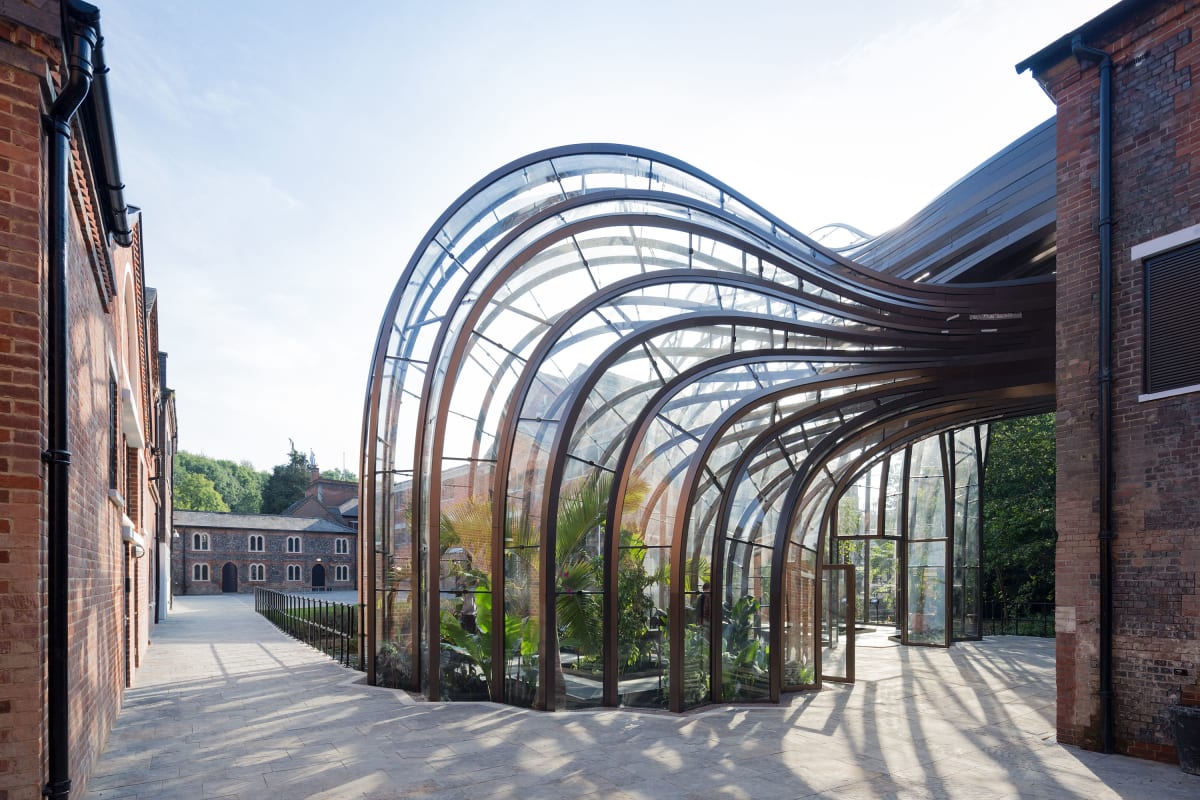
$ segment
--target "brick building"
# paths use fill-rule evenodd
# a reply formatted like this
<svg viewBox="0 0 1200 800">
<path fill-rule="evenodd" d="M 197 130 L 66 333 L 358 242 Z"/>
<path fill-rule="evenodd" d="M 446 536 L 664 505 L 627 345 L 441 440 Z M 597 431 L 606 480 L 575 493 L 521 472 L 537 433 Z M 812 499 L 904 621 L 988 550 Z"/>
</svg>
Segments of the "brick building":
<svg viewBox="0 0 1200 800">
<path fill-rule="evenodd" d="M 158 297 L 146 285 L 140 214 L 125 204 L 105 77 L 104 50 L 97 9 L 76 0 L 0 3 L 0 654 L 0 798 L 65 797 L 69 791 L 82 792 L 119 709 L 123 692 L 146 652 L 153 624 L 167 612 L 171 596 L 162 566 L 169 563 L 171 469 L 175 423 L 173 397 L 165 385 L 165 356 L 158 352 Z"/>
<path fill-rule="evenodd" d="M 322 477 L 318 468 L 314 466 L 311 469 L 311 482 L 305 491 L 304 496 L 282 511 L 282 515 L 298 517 L 324 518 L 336 524 L 357 530 L 358 514 L 358 484 L 354 481 L 343 481 Z"/>
<path fill-rule="evenodd" d="M 355 530 L 323 518 L 179 510 L 175 512 L 176 547 L 172 578 L 176 594 L 218 594 L 224 592 L 253 592 L 256 587 L 286 591 L 351 590 L 357 588 L 357 543 Z"/>
<path fill-rule="evenodd" d="M 1180 703 L 1200 704 L 1200 335 L 1196 322 L 1200 298 L 1200 97 L 1193 81 L 1200 64 L 1200 13 L 1195 2 L 1139 2 L 1123 1 L 1018 65 L 1018 71 L 1029 69 L 1057 105 L 1057 308 L 1058 534 L 1057 581 L 1058 737 L 1063 742 L 1166 760 L 1175 758 L 1168 707 Z"/>
</svg>

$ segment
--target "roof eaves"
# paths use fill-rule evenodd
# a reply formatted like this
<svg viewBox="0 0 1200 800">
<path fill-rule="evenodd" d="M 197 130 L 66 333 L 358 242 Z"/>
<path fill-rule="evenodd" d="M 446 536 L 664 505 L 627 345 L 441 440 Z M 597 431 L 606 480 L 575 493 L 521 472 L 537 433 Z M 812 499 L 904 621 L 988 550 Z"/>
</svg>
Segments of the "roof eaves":
<svg viewBox="0 0 1200 800">
<path fill-rule="evenodd" d="M 1064 60 L 1071 55 L 1073 39 L 1078 36 L 1086 42 L 1098 34 L 1108 30 L 1137 11 L 1155 5 L 1158 0 L 1123 0 L 1040 50 L 1017 64 L 1015 68 L 1018 74 L 1030 70 L 1035 76 L 1052 66 Z"/>
</svg>

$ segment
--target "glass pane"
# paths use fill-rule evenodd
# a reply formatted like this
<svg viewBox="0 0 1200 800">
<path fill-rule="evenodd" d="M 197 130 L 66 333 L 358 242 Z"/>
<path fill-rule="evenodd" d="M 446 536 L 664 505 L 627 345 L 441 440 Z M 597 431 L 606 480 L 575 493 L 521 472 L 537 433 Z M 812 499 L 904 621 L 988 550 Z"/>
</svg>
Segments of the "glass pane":
<svg viewBox="0 0 1200 800">
<path fill-rule="evenodd" d="M 830 567 L 823 570 L 822 679 L 851 680 L 854 637 L 853 600 L 851 593 L 854 582 L 854 569 L 851 564 L 839 567 Z"/>
<path fill-rule="evenodd" d="M 667 565 L 669 561 L 669 549 L 662 547 L 646 547 L 640 534 L 627 528 L 622 530 L 618 558 L 617 593 L 617 682 L 618 702 L 625 706 L 666 708 L 668 703 L 667 689 L 669 668 L 667 648 Z"/>
<path fill-rule="evenodd" d="M 555 613 L 562 700 L 568 709 L 601 705 L 603 698 L 603 587 L 604 561 L 601 535 L 609 501 L 610 479 L 596 472 L 579 474 L 583 470 L 575 470 L 577 475 L 568 477 L 560 494 L 556 525 L 555 590 Z"/>
<path fill-rule="evenodd" d="M 787 549 L 787 561 L 784 566 L 785 581 L 784 594 L 785 605 L 784 614 L 784 687 L 790 689 L 816 685 L 814 666 L 816 656 L 814 626 L 816 553 L 793 542 Z"/>
<path fill-rule="evenodd" d="M 869 607 L 865 617 L 866 621 L 875 625 L 897 625 L 896 610 L 897 587 L 896 583 L 897 567 L 897 557 L 896 542 L 889 540 L 875 540 L 869 542 L 869 577 L 868 600 Z"/>
<path fill-rule="evenodd" d="M 912 448 L 909 479 L 909 538 L 914 540 L 923 539 L 939 539 L 947 536 L 946 523 L 946 487 L 941 436 L 934 436 L 920 442 Z"/>
<path fill-rule="evenodd" d="M 946 644 L 946 596 L 945 541 L 930 542 L 913 542 L 909 544 L 908 585 L 908 642 Z"/>
<path fill-rule="evenodd" d="M 717 698 L 727 701 L 766 699 L 769 695 L 769 651 L 770 549 L 730 539 L 726 545 L 726 578 L 724 600 L 721 606 L 721 685 Z"/>
</svg>

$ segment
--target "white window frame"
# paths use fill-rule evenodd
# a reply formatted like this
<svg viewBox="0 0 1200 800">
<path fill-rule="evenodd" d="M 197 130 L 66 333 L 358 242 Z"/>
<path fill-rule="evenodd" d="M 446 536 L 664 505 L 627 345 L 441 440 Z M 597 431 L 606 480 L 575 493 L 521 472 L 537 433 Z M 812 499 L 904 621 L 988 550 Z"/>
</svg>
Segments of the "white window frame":
<svg viewBox="0 0 1200 800">
<path fill-rule="evenodd" d="M 261 563 L 251 563 L 249 569 L 249 580 L 253 582 L 261 582 L 265 581 L 265 576 L 266 572 L 265 565 Z"/>
<path fill-rule="evenodd" d="M 287 554 L 299 554 L 303 552 L 302 547 L 302 537 L 298 536 L 287 536 Z"/>
<path fill-rule="evenodd" d="M 261 534 L 252 534 L 248 536 L 248 552 L 265 552 L 265 537 Z M 256 542 L 259 546 L 255 547 Z"/>
<path fill-rule="evenodd" d="M 193 582 L 206 582 L 210 581 L 211 572 L 207 563 L 193 563 L 192 578 Z"/>
<path fill-rule="evenodd" d="M 303 573 L 302 568 L 298 565 L 290 564 L 286 566 L 287 582 L 300 582 L 303 578 Z"/>
<path fill-rule="evenodd" d="M 334 578 L 335 582 L 349 582 L 350 578 L 349 573 L 349 565 L 340 564 L 335 566 L 335 576 Z"/>
<path fill-rule="evenodd" d="M 346 538 L 337 538 L 335 541 L 335 555 L 349 555 L 349 540 Z"/>
<path fill-rule="evenodd" d="M 1145 265 L 1146 260 L 1181 248 L 1193 246 L 1200 240 L 1200 223 L 1139 244 L 1131 248 L 1130 255 L 1132 261 L 1141 262 L 1143 273 L 1143 289 L 1142 312 L 1144 316 L 1143 324 L 1148 326 L 1150 294 L 1147 269 Z M 1200 391 L 1200 385 L 1185 385 L 1153 392 L 1145 391 L 1145 385 L 1138 397 L 1139 402 L 1153 401 L 1193 393 Z M 1147 380 L 1146 376 L 1150 354 L 1150 341 L 1144 341 L 1142 347 L 1143 369 L 1143 381 Z"/>
<path fill-rule="evenodd" d="M 193 550 L 197 552 L 205 552 L 210 551 L 210 538 L 208 533 L 196 532 L 192 536 Z"/>
</svg>

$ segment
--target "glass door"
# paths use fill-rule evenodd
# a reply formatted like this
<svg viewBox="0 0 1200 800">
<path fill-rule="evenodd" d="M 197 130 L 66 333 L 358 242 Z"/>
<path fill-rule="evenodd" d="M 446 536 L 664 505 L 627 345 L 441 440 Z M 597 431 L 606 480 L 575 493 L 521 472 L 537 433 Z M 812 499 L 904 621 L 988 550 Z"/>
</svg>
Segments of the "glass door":
<svg viewBox="0 0 1200 800">
<path fill-rule="evenodd" d="M 823 587 L 821 673 L 822 680 L 842 682 L 854 682 L 854 649 L 856 617 L 855 567 L 851 564 L 824 566 L 822 572 Z"/>
</svg>

